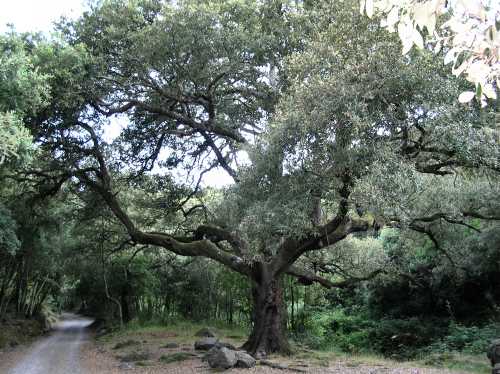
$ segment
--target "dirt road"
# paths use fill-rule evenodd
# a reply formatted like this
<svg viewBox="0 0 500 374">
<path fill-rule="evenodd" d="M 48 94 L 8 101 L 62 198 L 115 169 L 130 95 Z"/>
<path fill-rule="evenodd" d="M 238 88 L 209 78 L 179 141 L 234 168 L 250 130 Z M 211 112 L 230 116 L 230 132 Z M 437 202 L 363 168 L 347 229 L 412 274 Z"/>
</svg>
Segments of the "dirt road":
<svg viewBox="0 0 500 374">
<path fill-rule="evenodd" d="M 83 374 L 79 363 L 80 348 L 82 344 L 88 336 L 85 328 L 93 321 L 70 314 L 65 314 L 59 323 L 55 326 L 55 330 L 48 336 L 40 340 L 32 346 L 29 350 L 7 373 L 12 374 Z"/>
</svg>

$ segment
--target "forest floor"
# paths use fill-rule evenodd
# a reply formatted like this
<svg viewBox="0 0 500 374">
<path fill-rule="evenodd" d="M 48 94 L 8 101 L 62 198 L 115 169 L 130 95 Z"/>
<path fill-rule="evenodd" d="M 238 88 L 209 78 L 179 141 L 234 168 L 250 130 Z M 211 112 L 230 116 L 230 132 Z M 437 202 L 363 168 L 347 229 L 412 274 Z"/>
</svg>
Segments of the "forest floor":
<svg viewBox="0 0 500 374">
<path fill-rule="evenodd" d="M 174 325 L 141 327 L 133 325 L 123 330 L 82 341 L 72 361 L 79 369 L 73 373 L 92 374 L 110 374 L 119 373 L 150 374 L 159 373 L 172 374 L 213 373 L 206 362 L 202 361 L 204 352 L 194 351 L 195 333 L 203 326 L 190 323 L 178 323 Z M 372 356 L 356 356 L 332 352 L 315 351 L 295 345 L 295 353 L 292 357 L 271 356 L 268 360 L 290 369 L 274 369 L 268 366 L 258 365 L 252 369 L 231 369 L 226 372 L 230 374 L 246 373 L 277 374 L 288 374 L 300 372 L 310 373 L 381 374 L 464 374 L 469 373 L 486 374 L 492 372 L 485 357 L 451 355 L 431 356 L 420 362 L 399 362 L 387 360 Z M 0 352 L 0 373 L 10 373 L 30 356 L 44 340 L 57 339 L 57 330 L 46 337 L 40 338 L 30 345 L 20 344 L 14 347 L 4 347 Z M 238 346 L 242 344 L 247 333 L 238 329 L 212 328 L 217 334 L 220 340 Z M 73 344 L 68 340 L 76 334 L 67 334 L 66 344 Z M 432 367 L 439 364 L 440 368 Z M 54 362 L 50 365 L 59 365 Z"/>
<path fill-rule="evenodd" d="M 125 330 L 105 335 L 83 346 L 81 355 L 83 369 L 89 373 L 120 373 L 125 372 L 146 374 L 153 373 L 181 374 L 214 372 L 202 359 L 204 352 L 194 351 L 195 332 L 203 326 L 187 323 L 179 323 L 169 327 L 155 326 L 143 327 L 133 326 Z M 295 347 L 295 353 L 292 357 L 271 356 L 268 360 L 290 369 L 275 369 L 258 364 L 254 369 L 231 369 L 226 373 L 234 374 L 241 373 L 284 374 L 302 372 L 308 373 L 385 374 L 446 374 L 491 373 L 486 357 L 472 357 L 446 355 L 446 364 L 439 356 L 429 357 L 423 362 L 397 362 L 370 356 L 356 356 L 331 352 L 314 351 L 305 348 Z M 245 332 L 233 329 L 215 328 L 214 330 L 222 341 L 238 346 L 244 342 Z M 425 364 L 450 365 L 454 368 L 434 368 Z"/>
</svg>

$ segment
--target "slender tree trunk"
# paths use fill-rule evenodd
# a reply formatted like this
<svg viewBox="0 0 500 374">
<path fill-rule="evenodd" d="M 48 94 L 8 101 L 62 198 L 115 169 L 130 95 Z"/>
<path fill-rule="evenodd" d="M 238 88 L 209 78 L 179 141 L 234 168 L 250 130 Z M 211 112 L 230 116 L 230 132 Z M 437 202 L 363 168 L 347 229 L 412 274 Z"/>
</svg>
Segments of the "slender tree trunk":
<svg viewBox="0 0 500 374">
<path fill-rule="evenodd" d="M 258 358 L 264 357 L 269 353 L 279 352 L 285 354 L 290 354 L 290 348 L 286 336 L 285 315 L 286 311 L 284 307 L 282 282 L 281 278 L 266 276 L 265 271 L 260 280 L 254 284 L 252 291 L 253 303 L 253 316 L 252 314 L 253 326 L 252 331 L 248 340 L 243 346 L 244 349 L 253 355 Z"/>
<path fill-rule="evenodd" d="M 290 287 L 291 305 L 291 319 L 290 324 L 292 331 L 295 330 L 296 325 L 295 320 L 295 303 L 294 286 L 292 282 L 290 282 Z"/>
</svg>

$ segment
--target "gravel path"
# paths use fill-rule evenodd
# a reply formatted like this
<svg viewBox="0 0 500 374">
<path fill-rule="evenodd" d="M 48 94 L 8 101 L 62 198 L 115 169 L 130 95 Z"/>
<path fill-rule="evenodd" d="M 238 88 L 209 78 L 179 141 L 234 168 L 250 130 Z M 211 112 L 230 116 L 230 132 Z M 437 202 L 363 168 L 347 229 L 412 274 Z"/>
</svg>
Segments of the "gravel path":
<svg viewBox="0 0 500 374">
<path fill-rule="evenodd" d="M 30 347 L 24 348 L 5 354 L 5 365 L 0 365 L 0 369 L 1 373 L 16 374 L 83 374 L 86 372 L 81 369 L 80 362 L 80 348 L 82 344 L 88 337 L 85 328 L 93 321 L 69 314 L 65 314 L 59 323 L 55 326 L 55 330 L 50 335 L 39 340 Z"/>
</svg>

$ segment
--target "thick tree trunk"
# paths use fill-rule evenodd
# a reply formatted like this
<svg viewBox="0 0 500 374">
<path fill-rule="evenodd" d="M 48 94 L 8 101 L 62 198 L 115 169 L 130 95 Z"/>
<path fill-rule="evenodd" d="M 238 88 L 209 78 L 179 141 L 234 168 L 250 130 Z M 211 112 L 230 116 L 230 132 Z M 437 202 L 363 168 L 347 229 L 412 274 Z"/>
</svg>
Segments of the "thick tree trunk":
<svg viewBox="0 0 500 374">
<path fill-rule="evenodd" d="M 259 282 L 255 283 L 252 291 L 253 301 L 253 327 L 249 338 L 242 348 L 253 355 L 257 358 L 265 357 L 269 353 L 278 352 L 284 354 L 290 354 L 290 348 L 286 336 L 286 329 L 285 320 L 286 310 L 284 306 L 283 297 L 282 280 L 278 278 L 265 279 L 268 277 L 264 277 Z"/>
</svg>

